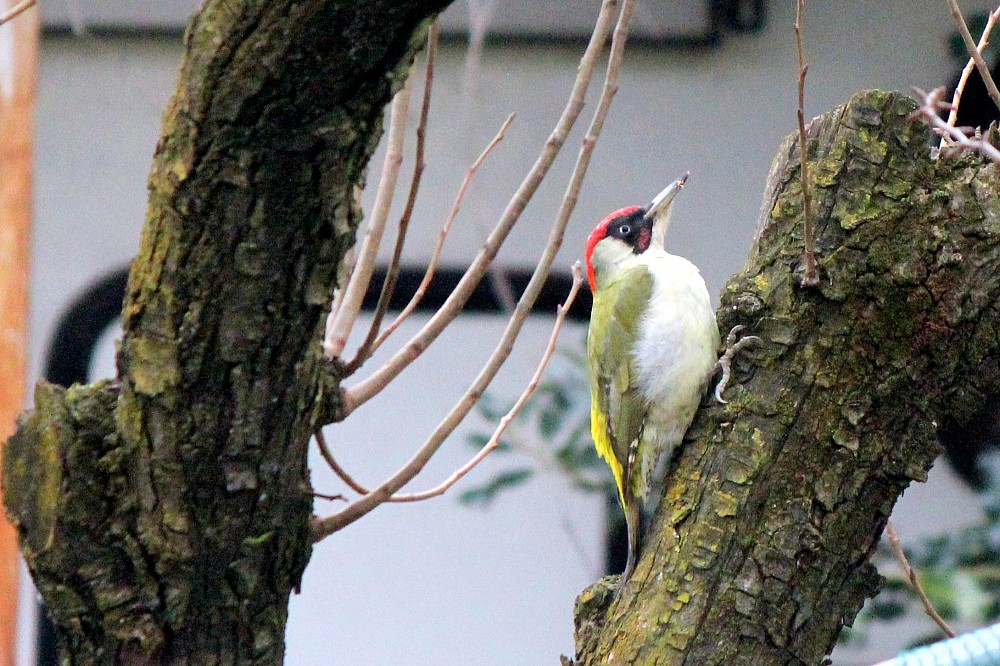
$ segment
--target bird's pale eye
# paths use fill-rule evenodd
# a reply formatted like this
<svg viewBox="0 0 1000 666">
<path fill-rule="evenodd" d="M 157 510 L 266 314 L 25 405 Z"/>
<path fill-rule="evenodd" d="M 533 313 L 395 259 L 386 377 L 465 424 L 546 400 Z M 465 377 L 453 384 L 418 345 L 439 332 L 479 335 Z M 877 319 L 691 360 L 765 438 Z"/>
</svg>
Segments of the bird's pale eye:
<svg viewBox="0 0 1000 666">
<path fill-rule="evenodd" d="M 624 224 L 626 225 L 621 225 L 619 228 L 619 233 L 624 236 L 626 236 L 631 233 L 632 229 L 631 229 L 630 225 Z"/>
</svg>

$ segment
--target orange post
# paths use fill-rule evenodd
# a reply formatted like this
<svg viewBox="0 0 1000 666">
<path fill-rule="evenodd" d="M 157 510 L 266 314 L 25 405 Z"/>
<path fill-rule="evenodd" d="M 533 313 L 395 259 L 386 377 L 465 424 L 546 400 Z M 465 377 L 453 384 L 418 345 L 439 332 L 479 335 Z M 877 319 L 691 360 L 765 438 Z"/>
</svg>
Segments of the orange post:
<svg viewBox="0 0 1000 666">
<path fill-rule="evenodd" d="M 27 355 L 29 255 L 32 206 L 33 143 L 35 91 L 37 74 L 38 10 L 30 9 L 0 27 L 0 441 L 5 441 L 13 432 L 16 416 L 25 404 Z M 18 593 L 18 554 L 15 531 L 0 511 L 0 666 L 14 666 Z M 0 0 L 0 15 L 19 4 L 15 0 Z"/>
</svg>

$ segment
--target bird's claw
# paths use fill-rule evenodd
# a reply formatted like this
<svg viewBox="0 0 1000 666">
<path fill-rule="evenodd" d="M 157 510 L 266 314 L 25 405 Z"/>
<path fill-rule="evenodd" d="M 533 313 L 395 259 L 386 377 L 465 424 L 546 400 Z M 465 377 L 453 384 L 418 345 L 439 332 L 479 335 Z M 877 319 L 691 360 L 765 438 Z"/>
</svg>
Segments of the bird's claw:
<svg viewBox="0 0 1000 666">
<path fill-rule="evenodd" d="M 726 338 L 726 350 L 717 362 L 717 368 L 721 368 L 722 375 L 714 390 L 715 399 L 721 404 L 727 404 L 722 395 L 730 379 L 732 361 L 736 354 L 749 345 L 755 343 L 762 343 L 763 341 L 760 337 L 751 335 L 738 339 L 738 335 L 745 327 L 741 325 L 736 325 L 731 329 Z"/>
</svg>

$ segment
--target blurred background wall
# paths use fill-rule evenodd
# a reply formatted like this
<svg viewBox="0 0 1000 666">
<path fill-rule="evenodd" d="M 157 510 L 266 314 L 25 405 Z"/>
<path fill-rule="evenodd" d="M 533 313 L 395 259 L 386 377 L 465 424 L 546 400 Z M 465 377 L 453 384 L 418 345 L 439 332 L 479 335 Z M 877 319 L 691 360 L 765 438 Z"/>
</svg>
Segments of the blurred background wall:
<svg viewBox="0 0 1000 666">
<path fill-rule="evenodd" d="M 316 548 L 300 594 L 292 600 L 287 663 L 296 666 L 327 664 L 550 664 L 572 651 L 572 605 L 576 594 L 604 572 L 605 506 L 600 497 L 575 491 L 557 474 L 541 474 L 482 508 L 459 504 L 453 494 L 418 505 L 386 506 Z M 646 202 L 670 180 L 689 169 L 692 179 L 677 202 L 668 245 L 700 266 L 713 294 L 742 267 L 756 223 L 765 180 L 778 143 L 795 128 L 794 2 L 640 1 L 621 84 L 557 264 L 564 272 L 581 254 L 586 234 L 603 215 L 624 205 Z M 44 24 L 38 114 L 36 215 L 31 292 L 31 373 L 39 378 L 60 316 L 98 279 L 126 265 L 136 249 L 145 212 L 146 174 L 182 54 L 181 34 L 192 0 L 89 1 L 41 0 Z M 447 39 L 440 52 L 428 138 L 428 165 L 404 260 L 413 267 L 425 264 L 465 170 L 510 112 L 518 116 L 507 138 L 481 170 L 445 249 L 443 263 L 460 268 L 473 255 L 545 139 L 563 106 L 598 0 L 457 0 L 442 20 Z M 859 89 L 946 85 L 959 66 L 948 50 L 953 27 L 943 0 L 884 3 L 844 0 L 810 3 L 806 14 L 807 118 L 836 107 Z M 406 460 L 476 373 L 503 328 L 503 317 L 478 315 L 463 318 L 391 389 L 344 424 L 326 429 L 342 463 L 364 483 L 376 483 Z M 908 490 L 894 518 L 904 541 L 977 520 L 979 499 L 940 464 L 927 484 Z M 559 203 L 583 131 L 577 129 L 498 261 L 507 268 L 532 268 Z M 835 664 L 863 664 L 894 654 L 907 640 L 930 631 L 927 619 L 916 616 L 835 653 Z M 536 316 L 494 388 L 496 396 L 515 397 L 533 370 L 551 326 L 550 317 Z M 481 421 L 460 431 L 415 483 L 417 489 L 435 484 L 469 457 L 468 433 L 487 428 Z M 543 455 L 496 457 L 465 481 L 474 486 L 505 467 L 548 464 Z M 34 664 L 34 616 L 26 607 L 21 621 L 21 665 Z M 112 375 L 114 329 L 104 333 L 91 377 Z M 312 463 L 317 492 L 343 491 L 318 457 Z M 579 349 L 583 327 L 566 329 L 561 345 Z M 968 12 L 993 8 L 986 1 L 962 2 Z"/>
</svg>

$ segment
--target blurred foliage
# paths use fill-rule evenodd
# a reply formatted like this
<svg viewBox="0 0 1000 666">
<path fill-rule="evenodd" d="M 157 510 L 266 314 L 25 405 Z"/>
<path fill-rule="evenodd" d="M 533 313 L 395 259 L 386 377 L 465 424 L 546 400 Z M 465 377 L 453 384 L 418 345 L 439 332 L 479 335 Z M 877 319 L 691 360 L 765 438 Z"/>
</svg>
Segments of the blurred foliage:
<svg viewBox="0 0 1000 666">
<path fill-rule="evenodd" d="M 614 493 L 614 483 L 609 469 L 596 453 L 590 435 L 589 417 L 590 399 L 583 352 L 578 349 L 559 348 L 556 357 L 530 399 L 507 430 L 496 452 L 520 453 L 531 459 L 534 465 L 509 469 L 496 474 L 484 483 L 464 491 L 460 496 L 460 501 L 471 504 L 491 502 L 503 490 L 521 485 L 538 473 L 556 473 L 567 479 L 574 488 L 587 492 Z M 477 404 L 478 413 L 490 424 L 496 424 L 513 406 L 515 399 L 503 400 L 488 392 Z M 492 433 L 476 433 L 468 438 L 467 443 L 478 451 L 489 439 Z"/>
<path fill-rule="evenodd" d="M 982 626 L 1000 621 L 1000 487 L 995 455 L 990 462 L 987 482 L 980 493 L 983 503 L 980 520 L 973 525 L 917 540 L 900 539 L 908 560 L 925 592 L 938 613 L 949 623 Z M 881 593 L 866 604 L 852 628 L 842 633 L 842 642 L 865 641 L 868 633 L 879 628 L 872 625 L 904 617 L 924 617 L 924 609 L 917 595 L 913 592 L 900 564 L 884 540 L 879 546 L 874 561 L 885 580 Z M 927 632 L 915 645 L 936 641 L 942 638 L 941 630 L 927 617 Z M 956 511 L 967 511 L 971 507 L 956 507 Z"/>
<path fill-rule="evenodd" d="M 952 58 L 963 65 L 969 60 L 969 53 L 966 48 L 965 43 L 960 33 L 956 30 L 950 34 L 948 41 L 948 49 Z M 970 33 L 975 41 L 978 42 L 987 23 L 989 16 L 988 12 L 974 12 L 965 16 Z M 987 63 L 991 64 L 995 61 L 997 47 L 991 41 L 982 52 Z"/>
</svg>

